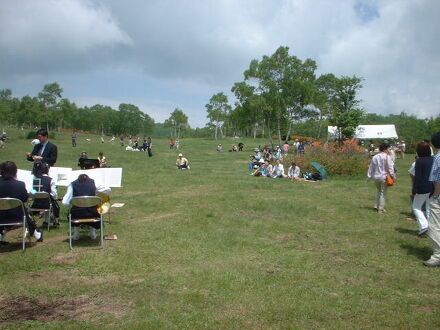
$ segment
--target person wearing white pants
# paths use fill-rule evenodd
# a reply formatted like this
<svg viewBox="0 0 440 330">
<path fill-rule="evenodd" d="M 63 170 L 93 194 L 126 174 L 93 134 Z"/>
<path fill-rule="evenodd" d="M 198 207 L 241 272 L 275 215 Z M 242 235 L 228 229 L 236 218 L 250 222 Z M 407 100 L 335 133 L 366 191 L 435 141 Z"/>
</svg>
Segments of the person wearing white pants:
<svg viewBox="0 0 440 330">
<path fill-rule="evenodd" d="M 424 235 L 428 230 L 428 225 L 427 214 L 428 216 L 430 211 L 429 204 L 429 197 L 434 191 L 434 187 L 433 183 L 429 181 L 429 177 L 434 159 L 431 156 L 431 151 L 429 143 L 422 141 L 417 144 L 416 151 L 418 157 L 415 163 L 413 191 L 414 195 L 413 206 L 413 211 L 419 224 L 419 230 L 418 235 Z M 422 207 L 426 202 L 426 214 L 422 211 Z"/>
<path fill-rule="evenodd" d="M 385 182 L 387 174 L 389 174 L 394 178 L 396 178 L 394 170 L 394 164 L 391 159 L 389 155 L 389 144 L 385 143 L 382 143 L 379 148 L 380 152 L 372 158 L 368 171 L 367 176 L 369 180 L 374 180 L 377 190 L 375 207 L 379 213 L 386 213 L 385 208 L 387 188 L 386 182 Z"/>
<path fill-rule="evenodd" d="M 434 156 L 434 160 L 432 166 L 429 181 L 434 184 L 434 192 L 430 199 L 430 212 L 428 218 L 429 227 L 428 228 L 428 236 L 432 239 L 433 243 L 433 253 L 431 257 L 427 260 L 423 262 L 424 265 L 430 267 L 440 267 L 440 131 L 432 135 L 431 141 L 433 145 L 437 150 L 437 154 Z"/>
</svg>

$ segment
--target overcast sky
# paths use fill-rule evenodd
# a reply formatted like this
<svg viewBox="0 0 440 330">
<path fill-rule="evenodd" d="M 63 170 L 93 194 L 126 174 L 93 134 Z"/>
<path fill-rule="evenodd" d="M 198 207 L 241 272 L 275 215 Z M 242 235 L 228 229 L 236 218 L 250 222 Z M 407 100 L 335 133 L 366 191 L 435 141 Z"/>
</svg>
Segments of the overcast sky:
<svg viewBox="0 0 440 330">
<path fill-rule="evenodd" d="M 331 72 L 337 75 L 356 75 L 364 78 L 361 96 L 366 111 L 384 114 L 406 112 L 422 118 L 440 114 L 440 0 L 172 0 L 0 0 L 0 89 L 10 88 L 15 96 L 37 95 L 46 83 L 58 82 L 64 90 L 63 96 L 81 106 L 91 106 L 98 103 L 116 108 L 121 103 L 132 103 L 151 116 L 158 122 L 163 122 L 177 106 L 189 116 L 191 127 L 202 127 L 207 123 L 205 105 L 213 94 L 222 91 L 230 95 L 230 103 L 234 102 L 230 89 L 234 83 L 243 80 L 243 72 L 253 59 L 272 54 L 281 45 L 290 47 L 290 53 L 302 59 L 311 58 L 318 62 L 318 74 Z"/>
</svg>

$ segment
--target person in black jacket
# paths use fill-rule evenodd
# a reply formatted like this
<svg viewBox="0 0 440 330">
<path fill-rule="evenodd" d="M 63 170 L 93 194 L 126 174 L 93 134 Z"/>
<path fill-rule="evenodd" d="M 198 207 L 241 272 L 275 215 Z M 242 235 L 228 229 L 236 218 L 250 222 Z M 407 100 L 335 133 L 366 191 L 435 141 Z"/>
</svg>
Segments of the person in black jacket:
<svg viewBox="0 0 440 330">
<path fill-rule="evenodd" d="M 33 186 L 33 190 L 36 192 L 45 192 L 49 193 L 49 199 L 36 199 L 33 201 L 32 208 L 43 209 L 48 209 L 51 203 L 54 217 L 54 226 L 59 227 L 60 208 L 56 200 L 58 196 L 56 187 L 55 182 L 52 178 L 48 176 L 49 166 L 48 164 L 40 161 L 35 161 L 32 173 L 34 175 Z M 48 225 L 45 222 L 44 225 Z"/>
<path fill-rule="evenodd" d="M 107 194 L 111 192 L 111 188 L 100 185 L 95 185 L 95 181 L 87 176 L 86 174 L 79 175 L 77 180 L 73 181 L 68 187 L 65 195 L 63 198 L 62 203 L 67 206 L 69 205 L 73 197 L 86 196 L 96 196 L 96 193 L 103 193 Z M 100 217 L 96 207 L 83 207 L 79 208 L 73 205 L 70 211 L 71 213 L 72 219 L 84 219 Z M 97 238 L 96 231 L 100 226 L 100 224 L 96 222 L 88 222 L 82 224 L 90 226 L 90 236 L 93 240 Z M 73 224 L 75 228 L 74 240 L 78 240 L 80 236 L 79 228 L 79 224 Z"/>
<path fill-rule="evenodd" d="M 416 151 L 418 157 L 415 163 L 415 172 L 413 188 L 414 198 L 412 206 L 413 207 L 413 211 L 419 223 L 419 230 L 418 235 L 424 235 L 428 230 L 428 223 L 427 218 L 422 209 L 422 205 L 426 204 L 426 214 L 429 214 L 429 198 L 435 189 L 433 183 L 429 181 L 429 177 L 434 159 L 431 156 L 431 151 L 429 143 L 422 141 L 417 144 Z"/>
<path fill-rule="evenodd" d="M 45 129 L 41 129 L 37 131 L 37 139 L 41 142 L 38 144 L 36 144 L 32 152 L 27 154 L 27 160 L 31 161 L 35 161 L 39 160 L 44 162 L 51 166 L 55 164 L 57 160 L 57 146 L 49 141 L 48 140 L 48 131 Z"/>
<path fill-rule="evenodd" d="M 0 198 L 4 198 L 6 197 L 18 199 L 25 203 L 28 199 L 28 194 L 24 182 L 16 180 L 17 170 L 16 163 L 9 161 L 0 164 Z M 3 223 L 19 221 L 24 217 L 20 207 L 10 210 L 0 211 L 0 238 L 0 242 L 4 242 L 5 231 L 6 227 L 1 225 Z M 39 242 L 43 241 L 43 233 L 37 226 L 35 222 L 27 213 L 25 208 L 27 225 L 31 235 L 33 235 L 37 240 Z"/>
</svg>

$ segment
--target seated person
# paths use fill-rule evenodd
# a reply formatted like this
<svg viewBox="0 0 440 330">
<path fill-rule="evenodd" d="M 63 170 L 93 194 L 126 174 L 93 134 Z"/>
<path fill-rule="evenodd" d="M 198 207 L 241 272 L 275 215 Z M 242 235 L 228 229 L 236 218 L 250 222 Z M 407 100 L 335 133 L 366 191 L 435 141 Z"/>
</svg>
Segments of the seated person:
<svg viewBox="0 0 440 330">
<path fill-rule="evenodd" d="M 216 148 L 217 152 L 222 152 L 223 150 L 223 148 L 221 144 L 218 144 L 217 149 Z"/>
<path fill-rule="evenodd" d="M 273 170 L 273 166 L 267 161 L 265 161 L 256 171 L 252 173 L 252 175 L 257 176 L 259 176 L 270 177 Z"/>
<path fill-rule="evenodd" d="M 103 153 L 104 152 L 99 152 L 98 160 L 99 162 L 99 166 L 100 168 L 104 168 L 107 167 L 107 162 L 106 158 Z"/>
<path fill-rule="evenodd" d="M 182 153 L 181 152 L 178 156 L 178 160 L 177 158 L 176 163 L 177 169 L 190 169 L 189 164 L 189 162 L 185 157 L 184 158 Z"/>
<path fill-rule="evenodd" d="M 90 178 L 85 174 L 79 175 L 77 180 L 74 181 L 68 186 L 67 191 L 62 201 L 63 205 L 69 206 L 73 197 L 86 196 L 96 196 L 96 193 L 104 193 L 108 194 L 112 190 L 108 187 L 102 186 L 96 186 L 94 180 Z M 100 216 L 96 207 L 81 208 L 73 206 L 70 211 L 72 219 L 80 219 L 97 218 Z M 97 235 L 95 230 L 100 228 L 100 224 L 98 222 L 82 223 L 89 226 L 90 226 L 90 236 L 92 239 L 96 239 Z M 79 228 L 80 224 L 73 224 L 75 227 L 75 231 L 73 239 L 78 240 L 80 236 Z"/>
<path fill-rule="evenodd" d="M 28 194 L 24 182 L 16 180 L 17 170 L 16 163 L 9 161 L 0 164 L 0 198 L 6 198 L 6 197 L 19 199 L 23 202 L 27 202 L 28 198 Z M 5 239 L 5 229 L 10 227 L 1 226 L 2 222 L 5 223 L 17 221 L 22 221 L 23 215 L 21 208 L 11 209 L 13 210 L 0 211 L 0 240 L 1 244 L 5 244 L 4 237 Z M 43 232 L 38 228 L 36 223 L 29 215 L 25 209 L 26 220 L 29 231 L 37 240 L 37 242 L 43 242 Z"/>
<path fill-rule="evenodd" d="M 287 175 L 288 179 L 293 180 L 302 180 L 302 178 L 300 178 L 300 169 L 296 164 L 295 162 L 292 162 L 291 165 L 288 170 L 288 174 Z"/>
<path fill-rule="evenodd" d="M 238 150 L 238 149 L 237 145 L 233 145 L 232 147 L 232 151 L 235 152 L 239 151 Z"/>
<path fill-rule="evenodd" d="M 82 150 L 81 155 L 78 161 L 78 166 L 80 166 L 80 168 L 84 170 L 85 168 L 83 164 L 83 160 L 88 159 L 88 156 L 86 151 L 83 151 Z"/>
<path fill-rule="evenodd" d="M 52 178 L 48 176 L 49 168 L 49 164 L 39 161 L 35 161 L 32 173 L 34 175 L 33 186 L 33 192 L 49 192 L 49 200 L 41 199 L 37 199 L 33 201 L 32 208 L 47 209 L 49 208 L 49 202 L 52 206 L 55 219 L 54 220 L 54 226 L 59 227 L 60 208 L 56 200 L 58 195 L 56 187 L 55 182 Z M 48 225 L 45 222 L 44 225 Z"/>
<path fill-rule="evenodd" d="M 278 159 L 276 160 L 276 164 L 273 168 L 272 174 L 272 178 L 283 178 L 287 177 L 284 172 L 284 167 L 280 160 Z"/>
<path fill-rule="evenodd" d="M 244 144 L 241 142 L 239 143 L 238 144 L 239 151 L 243 151 Z"/>
<path fill-rule="evenodd" d="M 256 150 L 255 153 L 256 154 L 252 156 L 251 154 L 250 158 L 251 156 L 251 161 L 249 165 L 249 172 L 253 171 L 255 167 L 259 167 L 264 161 L 261 152 L 258 150 Z"/>
</svg>

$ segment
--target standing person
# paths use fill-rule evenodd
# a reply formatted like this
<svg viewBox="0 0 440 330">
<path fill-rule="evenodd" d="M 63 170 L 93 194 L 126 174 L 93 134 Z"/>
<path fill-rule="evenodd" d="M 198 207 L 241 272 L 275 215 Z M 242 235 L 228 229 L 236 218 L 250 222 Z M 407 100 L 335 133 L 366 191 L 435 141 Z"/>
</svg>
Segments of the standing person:
<svg viewBox="0 0 440 330">
<path fill-rule="evenodd" d="M 387 174 L 390 174 L 395 179 L 394 165 L 389 154 L 389 144 L 384 143 L 380 145 L 379 150 L 380 152 L 372 158 L 368 171 L 367 175 L 369 180 L 374 180 L 377 190 L 376 202 L 375 207 L 379 213 L 385 213 L 385 207 L 387 190 L 386 179 Z"/>
<path fill-rule="evenodd" d="M 430 199 L 430 212 L 428 218 L 428 236 L 432 239 L 433 243 L 433 253 L 429 260 L 423 262 L 425 266 L 432 267 L 436 267 L 440 266 L 440 132 L 437 132 L 432 136 L 431 141 L 432 144 L 437 151 L 436 155 L 434 157 L 430 175 L 428 180 L 434 183 L 434 192 Z"/>
<path fill-rule="evenodd" d="M 285 142 L 283 145 L 283 150 L 285 155 L 287 155 L 289 151 L 290 147 L 291 146 L 287 143 L 289 142 Z"/>
<path fill-rule="evenodd" d="M 77 135 L 76 131 L 73 131 L 71 135 L 72 145 L 72 147 L 76 147 L 77 145 L 76 141 L 77 139 Z"/>
<path fill-rule="evenodd" d="M 172 149 L 174 148 L 175 142 L 173 138 L 171 138 L 169 142 L 169 148 Z"/>
<path fill-rule="evenodd" d="M 104 142 L 104 137 L 102 134 L 100 138 L 101 140 L 102 145 L 105 141 Z"/>
<path fill-rule="evenodd" d="M 46 163 L 50 166 L 52 166 L 56 163 L 57 157 L 57 146 L 49 141 L 48 135 L 48 131 L 45 129 L 41 129 L 37 131 L 37 139 L 41 142 L 35 145 L 33 151 L 27 155 L 27 160 L 31 161 L 35 161 L 39 160 Z"/>
<path fill-rule="evenodd" d="M 21 200 L 24 204 L 28 199 L 28 194 L 24 182 L 16 180 L 17 172 L 17 167 L 15 163 L 11 161 L 6 161 L 0 165 L 0 198 L 15 198 Z M 22 209 L 20 207 L 10 210 L 0 211 L 0 244 L 7 244 L 4 240 L 6 227 L 2 225 L 2 220 L 7 220 L 7 222 L 24 219 Z M 29 215 L 25 209 L 26 220 L 30 235 L 33 235 L 39 243 L 43 241 L 43 232 L 38 228 L 36 223 Z"/>
<path fill-rule="evenodd" d="M 433 183 L 429 181 L 429 177 L 433 162 L 431 155 L 430 145 L 425 142 L 421 142 L 417 144 L 416 151 L 418 157 L 415 163 L 415 171 L 413 188 L 414 198 L 412 206 L 414 214 L 418 220 L 419 226 L 418 236 L 425 234 L 428 230 L 428 222 L 426 217 L 421 207 L 426 203 L 427 208 L 426 209 L 427 214 L 429 215 L 429 198 L 435 189 Z"/>
<path fill-rule="evenodd" d="M 122 134 L 120 137 L 120 143 L 121 147 L 124 147 L 124 137 Z"/>
<path fill-rule="evenodd" d="M 176 150 L 179 150 L 180 146 L 180 141 L 181 140 L 177 139 L 176 138 L 175 145 Z"/>
<path fill-rule="evenodd" d="M 146 144 L 148 156 L 151 157 L 153 156 L 152 151 L 152 141 L 151 137 L 148 137 L 147 140 L 147 146 Z"/>
</svg>

